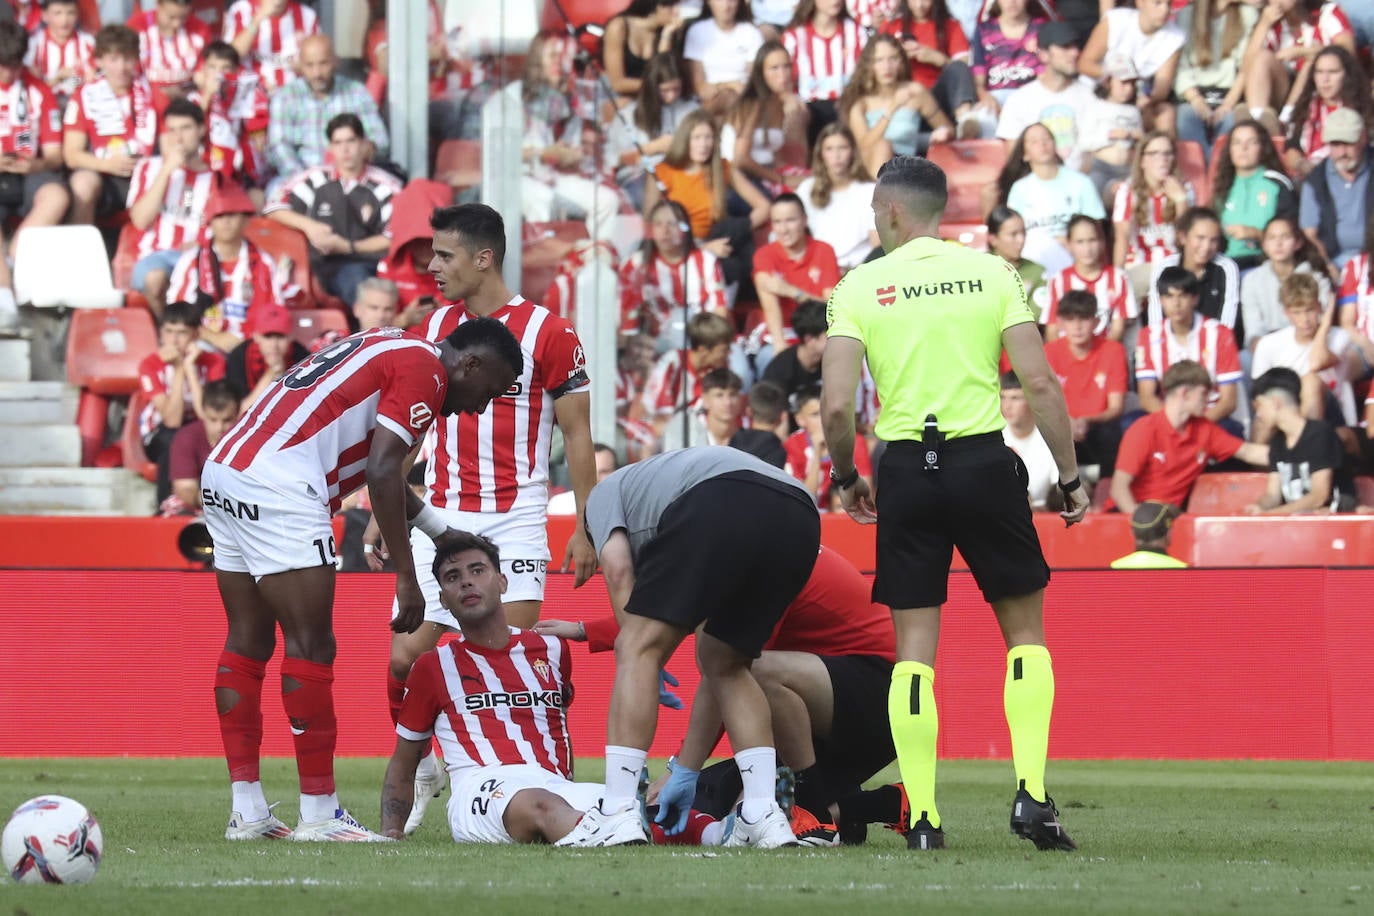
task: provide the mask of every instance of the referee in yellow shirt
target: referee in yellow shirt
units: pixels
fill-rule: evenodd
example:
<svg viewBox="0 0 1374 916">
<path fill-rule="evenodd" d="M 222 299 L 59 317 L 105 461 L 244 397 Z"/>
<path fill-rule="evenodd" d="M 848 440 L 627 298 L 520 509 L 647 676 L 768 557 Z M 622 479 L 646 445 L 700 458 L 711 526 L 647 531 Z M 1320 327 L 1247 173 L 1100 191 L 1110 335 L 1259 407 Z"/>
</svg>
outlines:
<svg viewBox="0 0 1374 916">
<path fill-rule="evenodd" d="M 957 546 L 997 617 L 1008 649 L 1004 700 L 1018 785 L 1011 815 L 1011 830 L 1043 849 L 1074 849 L 1043 786 L 1055 682 L 1043 630 L 1043 596 L 1049 575 L 1027 502 L 1027 472 L 1021 460 L 1002 443 L 998 367 L 1004 347 L 1058 466 L 1066 525 L 1082 520 L 1090 500 L 1079 479 L 1070 424 L 1062 391 L 1047 361 L 1021 278 L 1004 260 L 939 240 L 938 227 L 948 198 L 945 174 L 927 159 L 899 155 L 880 169 L 872 204 L 885 257 L 853 269 L 834 290 L 828 306 L 829 337 L 823 360 L 823 415 L 834 483 L 850 516 L 862 524 L 877 523 L 877 568 L 872 598 L 892 607 L 898 656 L 889 695 L 889 721 L 911 810 L 909 849 L 942 849 L 945 839 L 935 801 L 937 715 L 933 685 L 941 606 L 946 600 L 952 548 Z M 876 475 L 877 502 L 853 465 L 855 392 L 866 357 L 882 408 L 875 432 L 888 443 Z"/>
</svg>

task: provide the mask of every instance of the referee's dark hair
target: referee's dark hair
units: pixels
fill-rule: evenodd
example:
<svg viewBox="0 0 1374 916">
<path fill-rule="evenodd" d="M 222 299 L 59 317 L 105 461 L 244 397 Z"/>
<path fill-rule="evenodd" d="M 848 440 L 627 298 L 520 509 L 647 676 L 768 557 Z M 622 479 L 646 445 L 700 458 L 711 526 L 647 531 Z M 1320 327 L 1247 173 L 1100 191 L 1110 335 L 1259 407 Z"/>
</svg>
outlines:
<svg viewBox="0 0 1374 916">
<path fill-rule="evenodd" d="M 503 265 L 506 248 L 506 241 L 504 221 L 500 213 L 488 205 L 477 203 L 469 203 L 436 208 L 431 215 L 430 226 L 436 232 L 451 232 L 457 235 L 459 244 L 470 253 L 474 254 L 483 249 L 489 249 L 493 252 L 494 266 L 499 269 Z"/>
<path fill-rule="evenodd" d="M 1200 283 L 1197 277 L 1190 271 L 1178 265 L 1171 265 L 1162 270 L 1156 282 L 1156 290 L 1162 296 L 1174 290 L 1186 296 L 1197 297 L 1200 293 Z"/>
<path fill-rule="evenodd" d="M 367 139 L 363 124 L 359 116 L 350 112 L 346 112 L 334 116 L 327 124 L 325 135 L 327 140 L 332 140 L 334 134 L 338 129 L 346 127 L 352 129 L 356 137 L 360 139 Z"/>
<path fill-rule="evenodd" d="M 437 546 L 435 558 L 432 564 L 432 575 L 437 582 L 443 565 L 457 555 L 468 550 L 477 550 L 485 554 L 497 572 L 501 572 L 499 548 L 493 541 L 482 535 L 464 531 L 457 531 L 456 533 L 445 536 Z"/>
<path fill-rule="evenodd" d="M 914 205 L 912 215 L 924 221 L 937 221 L 944 211 L 948 200 L 948 189 L 946 175 L 939 166 L 924 157 L 898 155 L 886 162 L 878 171 L 877 180 L 878 187 L 899 188 L 912 196 Z"/>
<path fill-rule="evenodd" d="M 1301 399 L 1301 377 L 1293 370 L 1286 367 L 1274 367 L 1261 374 L 1252 382 L 1252 397 L 1257 398 L 1267 395 L 1286 395 L 1286 399 L 1294 405 L 1299 404 Z"/>
<path fill-rule="evenodd" d="M 1085 290 L 1070 290 L 1063 295 L 1057 304 L 1057 314 L 1059 318 L 1078 318 L 1082 319 L 1097 318 L 1097 301 L 1095 295 Z"/>
<path fill-rule="evenodd" d="M 478 317 L 462 322 L 444 341 L 458 351 L 481 348 L 487 349 L 512 368 L 517 377 L 523 372 L 524 362 L 519 343 L 503 322 L 489 317 Z"/>
</svg>

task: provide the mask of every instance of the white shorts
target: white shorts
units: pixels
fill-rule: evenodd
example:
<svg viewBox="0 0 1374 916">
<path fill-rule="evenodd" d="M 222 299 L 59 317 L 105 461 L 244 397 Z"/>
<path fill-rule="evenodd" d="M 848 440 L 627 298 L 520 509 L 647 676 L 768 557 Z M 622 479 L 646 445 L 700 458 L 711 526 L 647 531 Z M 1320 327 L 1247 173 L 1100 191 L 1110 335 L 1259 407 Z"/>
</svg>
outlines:
<svg viewBox="0 0 1374 916">
<path fill-rule="evenodd" d="M 431 507 L 449 528 L 483 535 L 495 542 L 500 551 L 502 572 L 508 580 L 508 587 L 503 597 L 503 602 L 542 601 L 550 556 L 544 513 L 478 513 Z M 459 625 L 451 613 L 440 604 L 438 584 L 431 571 L 436 551 L 432 539 L 418 529 L 411 529 L 411 547 L 418 580 L 426 602 L 425 620 L 457 631 Z M 399 607 L 393 601 L 392 618 L 396 616 Z"/>
<path fill-rule="evenodd" d="M 527 789 L 543 789 L 561 797 L 575 810 L 585 811 L 598 804 L 604 792 L 604 784 L 573 782 L 538 766 L 521 764 L 480 767 L 465 767 L 451 772 L 451 796 L 447 808 L 451 832 L 455 842 L 505 844 L 515 843 L 504 826 L 504 813 L 507 806 L 519 791 Z"/>
<path fill-rule="evenodd" d="M 207 463 L 200 476 L 205 522 L 214 543 L 214 565 L 217 570 L 250 574 L 257 578 L 285 571 L 337 564 L 337 553 L 329 511 L 326 505 L 305 495 L 290 497 L 241 472 L 217 463 Z"/>
</svg>

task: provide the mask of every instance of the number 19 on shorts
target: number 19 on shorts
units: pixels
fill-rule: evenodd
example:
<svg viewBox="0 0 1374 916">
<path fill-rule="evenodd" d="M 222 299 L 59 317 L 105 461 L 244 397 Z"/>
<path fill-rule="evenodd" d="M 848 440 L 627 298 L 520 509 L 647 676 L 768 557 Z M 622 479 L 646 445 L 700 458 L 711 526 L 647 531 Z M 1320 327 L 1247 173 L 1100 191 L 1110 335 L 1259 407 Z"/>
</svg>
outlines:
<svg viewBox="0 0 1374 916">
<path fill-rule="evenodd" d="M 319 552 L 321 565 L 333 566 L 337 566 L 338 558 L 336 547 L 335 538 L 331 535 L 327 539 L 321 538 L 314 539 L 313 544 Z"/>
</svg>

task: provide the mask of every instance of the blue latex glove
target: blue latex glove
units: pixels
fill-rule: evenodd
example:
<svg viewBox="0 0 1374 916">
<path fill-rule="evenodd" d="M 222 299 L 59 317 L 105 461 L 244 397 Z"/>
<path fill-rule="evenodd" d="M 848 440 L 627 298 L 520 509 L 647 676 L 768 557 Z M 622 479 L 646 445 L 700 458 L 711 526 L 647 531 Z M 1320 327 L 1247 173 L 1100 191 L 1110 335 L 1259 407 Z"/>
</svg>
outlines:
<svg viewBox="0 0 1374 916">
<path fill-rule="evenodd" d="M 654 822 L 665 828 L 665 833 L 669 836 L 677 835 L 685 829 L 694 800 L 699 771 L 693 770 L 674 764 L 669 775 L 669 779 L 659 792 L 657 802 L 659 810 Z"/>
<path fill-rule="evenodd" d="M 678 679 L 663 668 L 660 673 L 659 700 L 660 705 L 670 709 L 681 710 L 684 705 L 682 700 L 668 689 L 669 686 L 678 688 L 679 684 Z"/>
</svg>

